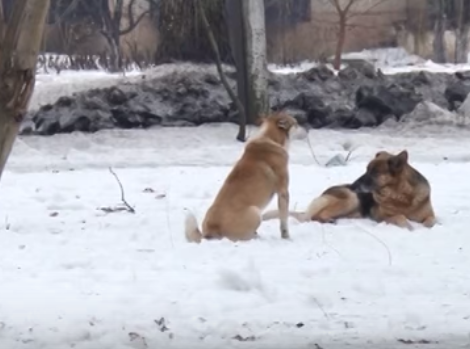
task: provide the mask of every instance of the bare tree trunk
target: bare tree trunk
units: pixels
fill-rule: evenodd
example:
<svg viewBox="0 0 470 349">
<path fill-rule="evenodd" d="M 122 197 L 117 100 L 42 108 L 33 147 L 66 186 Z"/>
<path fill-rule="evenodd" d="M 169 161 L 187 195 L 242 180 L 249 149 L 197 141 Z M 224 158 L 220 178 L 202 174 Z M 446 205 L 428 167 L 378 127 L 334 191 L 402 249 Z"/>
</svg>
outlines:
<svg viewBox="0 0 470 349">
<path fill-rule="evenodd" d="M 345 42 L 346 36 L 346 29 L 347 21 L 346 14 L 339 14 L 339 24 L 337 40 L 334 59 L 333 66 L 336 70 L 339 70 L 341 66 L 341 58 Z"/>
<path fill-rule="evenodd" d="M 470 31 L 470 27 L 469 25 L 465 25 L 461 28 L 457 29 L 456 34 L 455 57 L 455 63 L 467 63 L 468 61 L 468 38 Z"/>
<path fill-rule="evenodd" d="M 0 4 L 0 40 L 1 44 L 0 59 L 0 177 L 3 172 L 27 108 L 34 88 L 37 59 L 41 44 L 46 19 L 50 4 L 50 0 L 15 0 L 10 17 L 5 19 L 1 0 Z"/>
<path fill-rule="evenodd" d="M 426 23 L 426 14 L 423 8 L 419 8 L 418 10 L 417 19 L 418 23 L 416 32 L 414 34 L 414 45 L 415 51 L 414 53 L 418 55 L 422 55 L 424 53 L 425 49 L 425 45 L 427 32 Z"/>
<path fill-rule="evenodd" d="M 121 52 L 119 40 L 119 32 L 116 38 L 116 33 L 107 33 L 103 36 L 105 36 L 107 42 L 108 42 L 110 49 L 110 60 L 109 64 L 110 64 L 108 68 L 110 72 L 115 73 L 121 71 Z"/>
<path fill-rule="evenodd" d="M 242 0 L 243 18 L 244 30 L 246 38 L 245 40 L 247 77 L 247 93 L 248 99 L 245 109 L 247 116 L 247 122 L 251 124 L 255 123 L 258 117 L 268 114 L 269 110 L 268 85 L 266 47 L 266 37 L 265 20 L 264 1 L 256 0 Z"/>
<path fill-rule="evenodd" d="M 444 36 L 446 28 L 446 16 L 444 12 L 443 2 L 444 0 L 438 0 L 438 12 L 436 18 L 437 18 L 434 27 L 433 53 L 435 63 L 446 63 L 446 52 L 444 40 Z"/>
<path fill-rule="evenodd" d="M 245 50 L 245 34 L 243 22 L 243 17 L 242 0 L 226 0 L 225 4 L 226 8 L 226 19 L 229 29 L 229 37 L 232 54 L 236 65 L 237 95 L 243 107 L 243 113 L 239 113 L 238 117 L 239 127 L 238 134 L 236 139 L 242 142 L 246 140 L 247 111 L 248 99 L 246 55 Z"/>
<path fill-rule="evenodd" d="M 457 27 L 455 33 L 455 63 L 467 63 L 468 59 L 468 36 L 470 31 L 470 27 L 466 20 L 467 16 L 464 15 L 465 8 L 463 0 L 459 0 L 457 4 L 458 20 Z"/>
<path fill-rule="evenodd" d="M 220 56 L 220 52 L 213 32 L 208 21 L 202 1 L 203 0 L 198 0 L 198 10 L 199 10 L 203 25 L 206 31 L 211 45 L 214 52 L 216 65 L 219 77 L 227 93 L 232 101 L 235 105 L 239 113 L 240 120 L 244 122 L 240 124 L 239 133 L 237 137 L 237 140 L 244 142 L 246 138 L 246 117 L 243 105 L 234 92 L 230 86 L 226 77 L 225 73 L 223 72 L 222 61 Z"/>
</svg>

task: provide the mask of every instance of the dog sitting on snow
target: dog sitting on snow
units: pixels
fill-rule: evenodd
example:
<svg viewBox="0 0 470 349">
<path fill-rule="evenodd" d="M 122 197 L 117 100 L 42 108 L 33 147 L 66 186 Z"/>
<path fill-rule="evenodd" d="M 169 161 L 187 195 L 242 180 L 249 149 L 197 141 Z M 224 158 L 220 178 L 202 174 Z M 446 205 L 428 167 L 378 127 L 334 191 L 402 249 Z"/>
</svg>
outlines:
<svg viewBox="0 0 470 349">
<path fill-rule="evenodd" d="M 185 223 L 185 233 L 187 241 L 200 243 L 202 239 L 221 239 L 225 237 L 232 241 L 245 241 L 257 237 L 257 231 L 262 221 L 262 212 L 269 204 L 276 193 L 278 202 L 281 238 L 289 239 L 288 221 L 289 191 L 288 152 L 289 142 L 292 137 L 301 138 L 306 135 L 305 129 L 300 128 L 295 118 L 282 112 L 278 112 L 262 119 L 260 130 L 246 145 L 242 155 L 229 174 L 211 206 L 206 214 L 200 231 L 196 218 L 193 214 L 188 214 Z"/>
</svg>

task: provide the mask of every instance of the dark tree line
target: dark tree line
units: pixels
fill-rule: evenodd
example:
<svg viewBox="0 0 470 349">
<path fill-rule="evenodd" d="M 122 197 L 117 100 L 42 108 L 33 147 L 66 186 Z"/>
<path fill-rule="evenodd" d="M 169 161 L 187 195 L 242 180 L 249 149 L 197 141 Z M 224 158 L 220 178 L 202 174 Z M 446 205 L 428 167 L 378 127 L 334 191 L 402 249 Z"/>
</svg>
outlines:
<svg viewBox="0 0 470 349">
<path fill-rule="evenodd" d="M 470 29 L 470 1 L 466 0 L 427 0 L 426 4 L 426 8 L 423 13 L 415 12 L 409 13 L 407 21 L 407 29 L 411 30 L 418 38 L 427 32 L 433 32 L 434 36 L 433 47 L 434 55 L 433 60 L 437 62 L 443 63 L 449 60 L 458 63 L 462 63 L 467 61 L 468 41 L 468 37 Z M 444 35 L 446 30 L 452 31 L 456 34 L 455 47 L 455 53 L 454 57 L 447 57 L 444 42 Z"/>
<path fill-rule="evenodd" d="M 151 19 L 159 33 L 159 47 L 155 61 L 157 63 L 181 60 L 185 61 L 212 62 L 213 58 L 211 47 L 203 28 L 196 4 L 198 0 L 145 0 L 149 5 L 149 10 L 143 13 L 136 14 L 136 1 L 114 0 L 115 6 L 110 8 L 108 0 L 51 0 L 51 4 L 48 19 L 48 24 L 56 26 L 59 30 L 61 45 L 67 53 L 72 52 L 75 44 L 85 41 L 88 36 L 100 33 L 108 42 L 110 60 L 115 70 L 120 70 L 122 62 L 119 41 L 119 37 L 132 31 L 144 16 L 149 14 Z M 266 23 L 267 27 L 282 29 L 310 19 L 310 0 L 265 0 Z M 212 28 L 221 56 L 222 61 L 226 63 L 233 63 L 227 26 L 227 18 L 232 15 L 226 10 L 226 4 L 234 0 L 203 0 L 205 13 Z M 121 21 L 124 15 L 129 19 L 129 25 L 123 28 Z M 6 4 L 5 8 L 12 5 L 15 0 L 3 0 Z M 80 31 L 71 29 L 80 27 Z"/>
<path fill-rule="evenodd" d="M 110 70 L 117 71 L 122 69 L 122 54 L 120 44 L 120 37 L 131 32 L 150 11 L 149 9 L 138 14 L 136 10 L 137 4 L 137 0 L 131 0 L 126 3 L 124 0 L 115 0 L 114 6 L 110 6 L 109 0 L 52 0 L 47 23 L 56 25 L 60 27 L 62 33 L 67 33 L 67 28 L 72 25 L 79 23 L 83 23 L 89 27 L 88 35 L 99 33 L 105 38 L 110 50 Z M 125 15 L 128 20 L 127 26 L 123 26 L 122 20 Z M 146 0 L 149 4 L 153 4 L 157 2 L 156 0 Z M 66 43 L 70 41 L 68 38 L 64 37 L 62 42 Z"/>
<path fill-rule="evenodd" d="M 453 30 L 456 36 L 454 61 L 458 63 L 463 63 L 467 61 L 468 42 L 468 38 L 470 26 L 470 2 L 467 0 L 428 0 L 428 11 L 429 23 L 433 28 L 435 37 L 434 42 L 434 61 L 444 64 L 447 60 L 445 55 L 444 34 L 446 30 Z"/>
</svg>

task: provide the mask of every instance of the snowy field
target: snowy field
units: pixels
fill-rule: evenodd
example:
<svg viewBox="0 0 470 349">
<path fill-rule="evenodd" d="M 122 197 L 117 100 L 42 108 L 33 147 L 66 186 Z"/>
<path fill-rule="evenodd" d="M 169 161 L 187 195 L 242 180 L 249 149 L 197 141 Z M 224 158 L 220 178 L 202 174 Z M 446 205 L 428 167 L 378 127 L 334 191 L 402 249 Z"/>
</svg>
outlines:
<svg viewBox="0 0 470 349">
<path fill-rule="evenodd" d="M 351 181 L 363 172 L 367 159 L 380 149 L 397 151 L 407 147 L 414 165 L 428 177 L 433 187 L 433 200 L 440 224 L 431 230 L 419 227 L 413 232 L 360 220 L 342 221 L 338 225 L 302 224 L 290 221 L 292 242 L 280 240 L 277 221 L 266 222 L 259 230 L 262 240 L 244 243 L 205 242 L 200 245 L 187 244 L 183 237 L 184 208 L 190 209 L 201 219 L 233 162 L 240 156 L 242 145 L 233 141 L 236 129 L 232 124 L 188 129 L 158 129 L 143 131 L 110 131 L 89 135 L 78 134 L 47 137 L 22 137 L 17 143 L 1 185 L 0 211 L 3 215 L 3 238 L 0 247 L 2 286 L 0 290 L 0 348 L 98 348 L 278 348 L 412 348 L 398 341 L 430 341 L 422 348 L 463 348 L 470 343 L 470 278 L 469 273 L 470 253 L 468 194 L 470 190 L 470 136 L 463 133 L 433 138 L 351 132 L 311 131 L 310 138 L 315 155 L 321 164 L 337 153 L 344 153 L 343 144 L 348 141 L 358 146 L 348 166 L 329 168 L 317 165 L 306 141 L 296 141 L 292 144 L 291 177 L 291 206 L 303 207 L 329 185 Z M 135 206 L 136 214 L 124 212 L 105 213 L 98 208 L 120 205 L 119 186 L 107 169 L 112 166 L 122 181 L 128 202 Z"/>
<path fill-rule="evenodd" d="M 430 230 L 417 226 L 413 232 L 363 220 L 344 220 L 335 225 L 290 222 L 291 241 L 281 241 L 277 221 L 266 222 L 259 230 L 261 240 L 242 243 L 215 241 L 194 245 L 185 243 L 183 229 L 185 209 L 193 211 L 201 221 L 226 175 L 243 150 L 243 144 L 234 141 L 235 125 L 210 125 L 197 128 L 101 131 L 95 134 L 72 134 L 47 137 L 30 136 L 18 138 L 0 185 L 0 226 L 3 232 L 0 247 L 0 349 L 53 349 L 240 348 L 261 349 L 270 348 L 315 349 L 470 348 L 470 236 L 470 208 L 468 201 L 470 190 L 470 131 L 440 128 L 391 130 L 385 127 L 374 132 L 317 130 L 308 135 L 314 152 L 305 141 L 294 141 L 291 147 L 291 206 L 300 209 L 328 186 L 353 180 L 362 173 L 368 160 L 379 150 L 397 151 L 409 149 L 411 163 L 428 178 L 432 186 L 432 200 L 440 223 Z M 37 106 L 54 99 L 56 95 L 140 77 L 137 71 L 126 77 L 101 73 L 63 73 L 59 76 L 40 75 L 32 104 Z M 109 171 L 111 165 L 124 185 L 126 199 L 136 210 L 135 215 L 124 211 L 107 213 L 100 209 L 119 206 L 121 199 L 118 183 Z M 345 142 L 357 147 L 346 167 L 322 167 L 335 154 L 346 155 Z"/>
</svg>

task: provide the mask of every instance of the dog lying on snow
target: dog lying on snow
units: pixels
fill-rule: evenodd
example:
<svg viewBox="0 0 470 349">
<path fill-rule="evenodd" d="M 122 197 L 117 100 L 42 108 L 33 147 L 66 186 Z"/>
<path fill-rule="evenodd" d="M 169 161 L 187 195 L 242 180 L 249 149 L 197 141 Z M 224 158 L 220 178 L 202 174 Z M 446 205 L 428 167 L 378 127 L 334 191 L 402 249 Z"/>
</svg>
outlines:
<svg viewBox="0 0 470 349">
<path fill-rule="evenodd" d="M 277 195 L 281 237 L 285 239 L 289 238 L 288 222 L 289 190 L 288 154 L 289 142 L 291 138 L 301 138 L 306 136 L 306 131 L 299 126 L 296 119 L 282 112 L 278 112 L 262 119 L 260 130 L 257 135 L 247 142 L 243 154 L 227 177 L 212 205 L 208 210 L 202 224 L 202 232 L 198 227 L 197 220 L 193 214 L 188 214 L 185 223 L 185 233 L 187 241 L 199 243 L 203 239 L 221 239 L 225 237 L 233 241 L 240 241 L 249 240 L 257 237 L 257 230 L 262 221 L 262 212 L 270 202 L 275 194 Z"/>
<path fill-rule="evenodd" d="M 366 173 L 351 184 L 333 186 L 327 189 L 318 197 L 312 201 L 305 212 L 290 211 L 289 215 L 301 222 L 311 221 L 328 222 L 333 222 L 337 219 L 344 218 L 369 218 L 377 222 L 386 222 L 404 228 L 413 229 L 409 221 L 418 222 L 429 228 L 435 225 L 436 220 L 430 198 L 431 192 L 430 184 L 424 176 L 410 165 L 408 161 L 408 152 L 405 150 L 396 155 L 383 151 L 377 153 L 374 159 L 369 162 Z M 275 218 L 279 215 L 277 210 L 267 211 L 263 216 L 263 221 Z"/>
</svg>

